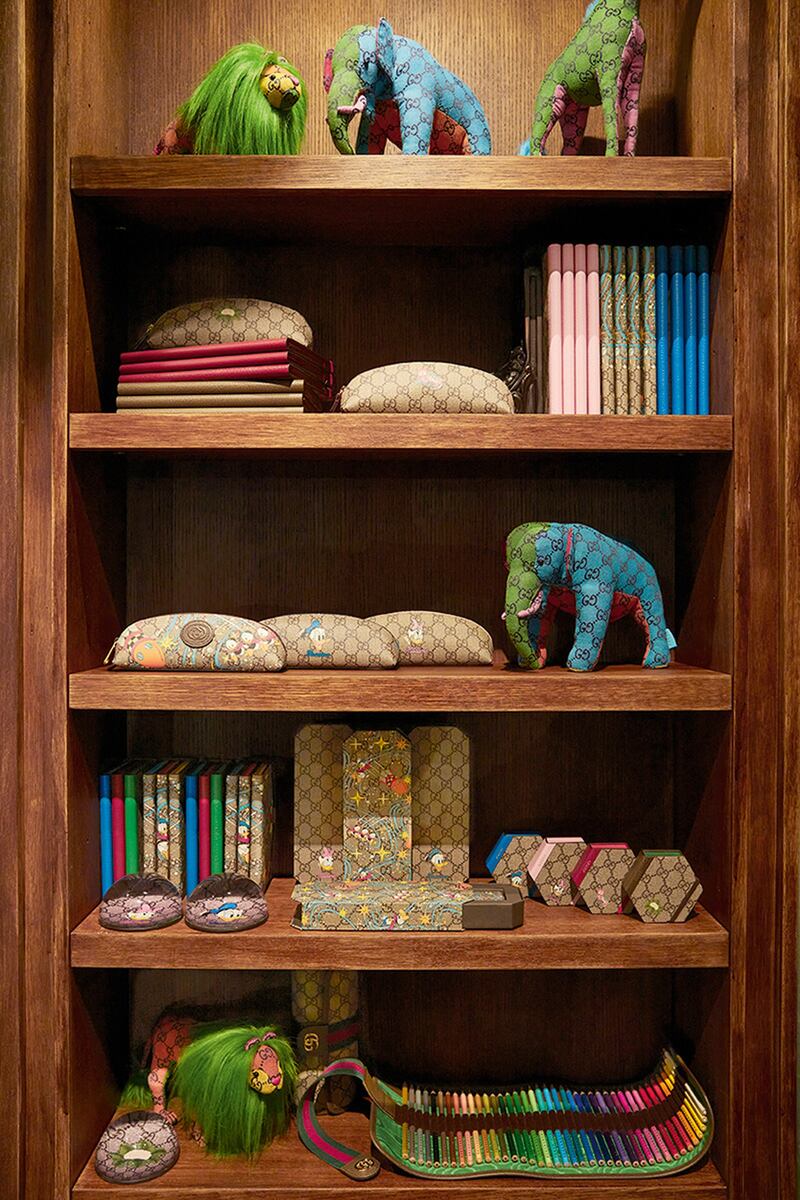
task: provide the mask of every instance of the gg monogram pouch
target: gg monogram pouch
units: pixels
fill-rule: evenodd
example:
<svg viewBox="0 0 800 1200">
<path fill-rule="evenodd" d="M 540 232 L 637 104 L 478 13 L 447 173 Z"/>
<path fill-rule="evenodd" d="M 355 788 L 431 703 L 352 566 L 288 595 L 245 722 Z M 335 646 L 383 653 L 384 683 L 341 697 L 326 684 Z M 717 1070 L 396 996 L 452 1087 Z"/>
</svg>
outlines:
<svg viewBox="0 0 800 1200">
<path fill-rule="evenodd" d="M 436 612 L 410 610 L 374 616 L 371 620 L 387 629 L 397 641 L 399 652 L 399 665 L 491 665 L 493 656 L 493 642 L 488 632 L 475 622 L 462 617 Z"/>
<path fill-rule="evenodd" d="M 232 616 L 202 613 L 182 613 L 145 618 L 130 625 L 120 634 L 105 659 L 113 667 L 126 669 L 157 670 L 232 671 L 238 672 L 280 671 L 286 663 L 286 655 L 282 642 L 276 632 L 262 623 Z"/>
<path fill-rule="evenodd" d="M 443 413 L 514 413 L 513 398 L 508 388 L 499 378 L 478 369 L 456 364 L 432 362 L 410 362 L 389 365 L 373 369 L 358 375 L 342 389 L 339 399 L 342 412 Z"/>
<path fill-rule="evenodd" d="M 136 345 L 136 349 L 160 349 L 171 347 L 289 338 L 307 346 L 311 345 L 312 338 L 311 329 L 304 317 L 292 309 L 272 301 L 239 297 L 233 298 L 212 298 L 182 305 L 169 310 L 148 326 Z"/>
<path fill-rule="evenodd" d="M 286 667 L 325 668 L 391 668 L 396 666 L 398 661 L 397 643 L 391 633 L 376 622 L 343 615 L 316 613 L 303 613 L 270 618 L 264 623 L 278 634 L 286 649 Z"/>
</svg>

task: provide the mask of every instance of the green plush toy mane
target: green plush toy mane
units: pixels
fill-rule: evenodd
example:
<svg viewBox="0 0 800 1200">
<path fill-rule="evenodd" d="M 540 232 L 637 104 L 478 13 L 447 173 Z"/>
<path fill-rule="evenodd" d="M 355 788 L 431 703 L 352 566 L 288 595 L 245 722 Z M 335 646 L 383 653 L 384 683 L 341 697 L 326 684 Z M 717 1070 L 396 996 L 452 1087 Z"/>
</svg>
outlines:
<svg viewBox="0 0 800 1200">
<path fill-rule="evenodd" d="M 194 154 L 274 154 L 297 155 L 305 133 L 307 110 L 307 90 L 302 79 L 299 98 L 288 111 L 278 111 L 266 99 L 258 84 L 265 68 L 279 63 L 300 79 L 298 72 L 274 51 L 269 51 L 254 42 L 234 46 L 211 69 L 188 100 L 179 108 L 177 116 L 184 129 L 192 133 Z"/>
<path fill-rule="evenodd" d="M 279 1059 L 283 1073 L 283 1085 L 278 1091 L 263 1095 L 253 1090 L 248 1083 L 254 1048 L 244 1049 L 250 1039 L 263 1037 L 268 1027 L 239 1026 L 217 1023 L 198 1026 L 192 1033 L 192 1041 L 183 1050 L 170 1075 L 167 1093 L 182 1102 L 183 1120 L 186 1125 L 196 1124 L 202 1133 L 208 1153 L 220 1157 L 242 1155 L 253 1159 L 275 1137 L 285 1132 L 289 1124 L 290 1105 L 296 1083 L 297 1069 L 292 1047 L 287 1039 L 277 1035 L 269 1044 Z"/>
</svg>

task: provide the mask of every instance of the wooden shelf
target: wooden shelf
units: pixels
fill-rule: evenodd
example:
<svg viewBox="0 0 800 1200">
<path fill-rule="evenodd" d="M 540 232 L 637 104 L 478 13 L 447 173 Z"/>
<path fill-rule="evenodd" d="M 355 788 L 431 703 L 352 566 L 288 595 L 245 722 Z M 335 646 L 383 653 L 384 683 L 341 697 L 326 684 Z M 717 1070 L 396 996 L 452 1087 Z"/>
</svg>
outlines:
<svg viewBox="0 0 800 1200">
<path fill-rule="evenodd" d="M 580 711 L 649 711 L 728 710 L 731 705 L 731 677 L 723 673 L 676 663 L 659 671 L 632 666 L 610 666 L 585 674 L 554 666 L 537 673 L 513 669 L 498 651 L 492 667 L 403 667 L 393 670 L 291 670 L 273 673 L 128 672 L 99 667 L 69 676 L 69 704 L 74 709 L 128 710 L 381 712 L 464 711 L 487 712 Z"/>
<path fill-rule="evenodd" d="M 449 1200 L 503 1200 L 508 1195 L 539 1200 L 649 1200 L 724 1200 L 728 1192 L 715 1167 L 709 1162 L 682 1175 L 659 1179 L 630 1179 L 540 1180 L 518 1177 L 504 1177 L 430 1181 L 403 1174 L 385 1160 L 380 1174 L 370 1182 L 352 1182 L 314 1156 L 300 1144 L 293 1127 L 286 1136 L 273 1144 L 259 1162 L 251 1164 L 237 1160 L 213 1160 L 196 1143 L 181 1135 L 181 1156 L 172 1171 L 148 1184 L 124 1185 L 107 1183 L 97 1176 L 91 1157 L 71 1191 L 74 1200 L 94 1200 L 99 1196 L 116 1197 L 120 1200 L 247 1200 L 350 1200 L 442 1195 Z M 367 1152 L 370 1143 L 367 1117 L 350 1111 L 336 1117 L 321 1117 L 321 1123 L 338 1141 Z"/>
<path fill-rule="evenodd" d="M 390 934 L 373 932 L 300 931 L 290 925 L 296 907 L 291 898 L 294 880 L 275 879 L 266 893 L 270 917 L 266 924 L 250 931 L 210 935 L 194 931 L 181 922 L 162 930 L 125 932 L 102 929 L 95 908 L 71 934 L 71 964 L 76 967 L 239 969 L 436 970 L 590 969 L 623 968 L 719 968 L 728 966 L 728 932 L 703 908 L 686 924 L 649 926 L 624 916 L 599 917 L 576 908 L 549 908 L 536 901 L 525 902 L 525 924 L 512 931 L 413 932 Z"/>
<path fill-rule="evenodd" d="M 732 418 L 728 416 L 646 416 L 476 415 L 313 414 L 181 412 L 73 413 L 70 419 L 70 446 L 73 450 L 118 451 L 172 455 L 183 452 L 323 456 L 371 453 L 452 455 L 499 452 L 516 454 L 546 452 L 590 453 L 601 452 L 688 452 L 729 451 L 732 447 Z"/>
<path fill-rule="evenodd" d="M 654 158 L 552 157 L 535 159 L 497 156 L 475 158 L 323 155 L 293 157 L 76 157 L 70 166 L 73 196 L 101 204 L 115 223 L 131 222 L 180 234 L 225 231 L 265 235 L 265 196 L 269 199 L 269 230 L 280 230 L 280 240 L 370 241 L 388 244 L 461 244 L 501 242 L 526 231 L 531 222 L 563 213 L 564 204 L 648 205 L 655 201 L 692 201 L 696 217 L 697 201 L 725 199 L 730 193 L 732 172 L 729 158 Z"/>
</svg>

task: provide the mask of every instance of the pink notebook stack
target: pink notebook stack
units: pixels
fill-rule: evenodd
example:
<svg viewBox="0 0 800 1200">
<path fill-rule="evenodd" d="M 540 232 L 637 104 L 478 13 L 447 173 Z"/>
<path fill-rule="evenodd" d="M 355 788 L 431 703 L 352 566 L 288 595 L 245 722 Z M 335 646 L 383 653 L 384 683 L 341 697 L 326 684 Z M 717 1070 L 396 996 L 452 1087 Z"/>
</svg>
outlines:
<svg viewBox="0 0 800 1200">
<path fill-rule="evenodd" d="M 333 395 L 333 363 L 293 339 L 280 338 L 268 340 L 197 345 L 125 352 L 121 355 L 117 399 L 117 409 L 147 408 L 212 408 L 216 410 L 279 409 L 283 412 L 322 411 L 330 407 Z"/>
<path fill-rule="evenodd" d="M 551 244 L 546 250 L 548 355 L 548 412 L 553 413 L 584 415 L 601 413 L 600 340 L 600 302 L 599 247 L 595 244 Z"/>
</svg>

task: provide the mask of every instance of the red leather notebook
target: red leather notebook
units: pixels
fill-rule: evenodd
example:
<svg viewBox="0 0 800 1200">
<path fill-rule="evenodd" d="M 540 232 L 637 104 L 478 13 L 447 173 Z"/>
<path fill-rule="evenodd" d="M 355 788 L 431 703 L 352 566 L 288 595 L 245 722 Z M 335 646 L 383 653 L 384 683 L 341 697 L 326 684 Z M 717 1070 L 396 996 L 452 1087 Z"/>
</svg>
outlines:
<svg viewBox="0 0 800 1200">
<path fill-rule="evenodd" d="M 314 379 L 324 386 L 328 386 L 329 378 L 328 364 L 325 364 L 326 370 L 312 369 L 305 365 L 275 364 L 271 365 L 216 368 L 200 370 L 150 371 L 128 374 L 123 377 L 125 382 L 158 382 L 162 381 L 185 382 L 221 379 L 236 380 L 242 379 L 263 380 L 275 380 Z"/>
<path fill-rule="evenodd" d="M 301 343 L 289 338 L 279 338 L 248 341 L 171 347 L 123 352 L 120 356 L 121 363 L 143 363 L 171 359 L 185 359 L 244 354 L 284 352 L 295 350 L 310 354 L 314 352 Z"/>
<path fill-rule="evenodd" d="M 218 368 L 227 370 L 247 366 L 280 365 L 306 365 L 313 369 L 324 370 L 325 360 L 312 354 L 280 351 L 272 353 L 243 353 L 236 355 L 202 357 L 180 360 L 162 358 L 142 363 L 120 363 L 120 379 L 143 371 L 157 372 L 189 370 L 193 371 Z"/>
</svg>

